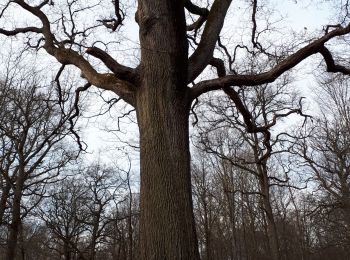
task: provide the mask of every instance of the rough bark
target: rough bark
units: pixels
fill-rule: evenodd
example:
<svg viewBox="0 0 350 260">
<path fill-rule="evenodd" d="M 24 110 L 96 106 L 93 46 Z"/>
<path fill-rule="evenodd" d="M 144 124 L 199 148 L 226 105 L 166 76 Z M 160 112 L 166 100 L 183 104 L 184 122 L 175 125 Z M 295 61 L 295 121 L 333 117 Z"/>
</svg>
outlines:
<svg viewBox="0 0 350 260">
<path fill-rule="evenodd" d="M 140 230 L 141 236 L 141 259 L 199 259 L 197 248 L 197 242 L 193 217 L 191 192 L 189 149 L 186 111 L 178 111 L 164 107 L 153 112 L 148 109 L 139 112 L 138 116 L 140 124 L 141 148 L 141 170 L 143 174 L 141 176 L 141 208 Z M 157 117 L 169 117 L 173 120 L 163 121 Z M 151 107 L 157 104 L 150 104 Z"/>
<path fill-rule="evenodd" d="M 188 107 L 182 100 L 168 93 L 168 100 L 159 99 L 159 91 L 166 91 L 161 89 L 165 85 L 153 82 L 153 88 L 143 88 L 138 97 L 138 107 L 137 111 L 140 133 L 141 155 L 141 217 L 140 221 L 141 249 L 141 259 L 198 259 L 197 244 L 192 206 L 190 174 L 190 164 L 188 126 Z"/>
<path fill-rule="evenodd" d="M 186 86 L 187 74 L 187 62 L 188 48 L 186 38 L 186 28 L 183 5 L 175 1 L 153 1 L 139 1 L 138 18 L 140 27 L 141 55 L 141 83 L 136 94 L 136 108 L 140 134 L 141 180 L 141 199 L 140 204 L 141 210 L 140 223 L 141 259 L 168 259 L 199 259 L 192 206 L 188 122 L 190 101 L 188 97 L 188 90 Z"/>
</svg>

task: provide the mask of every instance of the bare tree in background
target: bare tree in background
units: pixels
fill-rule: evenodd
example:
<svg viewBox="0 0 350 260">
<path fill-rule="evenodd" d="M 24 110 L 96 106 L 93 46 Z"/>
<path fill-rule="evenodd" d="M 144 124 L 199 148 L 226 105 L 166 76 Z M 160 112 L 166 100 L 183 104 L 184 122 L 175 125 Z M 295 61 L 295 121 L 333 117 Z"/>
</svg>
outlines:
<svg viewBox="0 0 350 260">
<path fill-rule="evenodd" d="M 82 184 L 87 187 L 86 195 L 87 203 L 89 220 L 83 222 L 87 224 L 90 235 L 88 239 L 89 243 L 88 244 L 89 251 L 88 258 L 90 260 L 95 260 L 98 247 L 106 243 L 108 233 L 107 226 L 113 221 L 111 212 L 113 207 L 113 203 L 118 202 L 118 199 L 122 200 L 123 196 L 122 193 L 126 188 L 127 184 L 123 180 L 119 173 L 110 167 L 109 167 L 99 162 L 89 166 L 86 170 L 85 177 Z"/>
<path fill-rule="evenodd" d="M 84 257 L 84 249 L 82 246 L 83 234 L 88 231 L 88 223 L 90 216 L 88 208 L 89 199 L 87 195 L 87 187 L 81 184 L 83 183 L 77 179 L 67 179 L 62 182 L 61 185 L 51 192 L 50 196 L 44 203 L 40 214 L 42 219 L 51 232 L 51 239 L 49 247 L 52 248 L 54 253 L 58 254 L 60 259 L 61 255 L 66 260 L 77 259 L 89 259 Z"/>
<path fill-rule="evenodd" d="M 1 224 L 8 227 L 6 259 L 14 259 L 16 252 L 16 247 L 23 219 L 39 204 L 43 197 L 46 185 L 56 180 L 62 168 L 77 156 L 77 151 L 65 143 L 65 139 L 71 134 L 70 127 L 70 119 L 75 110 L 69 102 L 68 96 L 64 96 L 67 102 L 59 103 L 55 98 L 55 91 L 51 87 L 47 90 L 39 85 L 37 76 L 31 71 L 21 77 L 10 77 L 0 83 L 0 139 L 1 143 L 0 166 L 2 186 L 1 194 L 0 217 Z"/>
<path fill-rule="evenodd" d="M 350 238 L 350 140 L 349 136 L 350 126 L 350 89 L 348 79 L 340 76 L 324 80 L 319 88 L 319 94 L 318 99 L 323 116 L 318 117 L 315 123 L 310 126 L 308 131 L 300 139 L 297 146 L 292 151 L 300 156 L 300 164 L 306 166 L 311 175 L 312 180 L 314 180 L 318 187 L 317 195 L 314 199 L 317 206 L 313 213 L 315 217 L 320 216 L 323 218 L 320 223 L 328 219 L 325 229 L 330 236 L 324 239 L 324 243 L 332 243 L 344 248 L 349 248 Z"/>
<path fill-rule="evenodd" d="M 122 200 L 117 202 L 113 210 L 113 215 L 112 220 L 109 224 L 107 228 L 109 235 L 109 239 L 110 243 L 108 252 L 111 256 L 111 259 L 139 259 L 139 234 L 138 230 L 139 226 L 139 219 L 140 215 L 139 208 L 139 194 L 135 193 L 132 193 L 132 199 L 130 199 L 130 193 Z"/>
<path fill-rule="evenodd" d="M 280 251 L 279 238 L 277 231 L 275 216 L 276 215 L 273 211 L 271 192 L 272 187 L 278 185 L 288 186 L 288 176 L 286 176 L 277 169 L 275 156 L 288 150 L 282 148 L 283 142 L 289 138 L 289 133 L 282 131 L 274 131 L 277 122 L 293 114 L 298 114 L 304 116 L 299 98 L 297 94 L 290 91 L 289 79 L 285 78 L 272 86 L 266 85 L 258 86 L 248 90 L 242 89 L 237 90 L 231 89 L 229 93 L 231 99 L 235 101 L 234 106 L 228 101 L 224 101 L 226 97 L 210 97 L 206 103 L 201 113 L 203 118 L 203 124 L 199 131 L 199 147 L 219 158 L 226 161 L 247 174 L 251 174 L 257 179 L 258 187 L 253 190 L 241 190 L 234 186 L 229 185 L 225 188 L 225 192 L 232 193 L 242 192 L 242 193 L 260 196 L 261 202 L 261 207 L 266 220 L 267 234 L 271 255 L 271 259 L 281 259 Z M 259 133 L 248 133 L 253 128 L 259 129 Z M 244 101 L 239 102 L 241 96 Z M 240 111 L 235 111 L 237 107 Z"/>
<path fill-rule="evenodd" d="M 44 200 L 37 212 L 37 216 L 44 222 L 49 231 L 48 235 L 51 239 L 50 244 L 44 246 L 51 250 L 53 255 L 59 259 L 62 255 L 66 260 L 73 259 L 84 259 L 88 260 L 105 259 L 131 259 L 132 255 L 132 248 L 134 241 L 129 242 L 134 237 L 130 233 L 128 220 L 124 233 L 126 240 L 125 253 L 122 258 L 115 257 L 110 249 L 112 244 L 114 247 L 123 246 L 119 240 L 114 246 L 111 242 L 115 237 L 111 228 L 115 222 L 129 219 L 133 217 L 132 210 L 127 207 L 123 216 L 115 216 L 115 212 L 121 204 L 129 206 L 130 204 L 128 182 L 131 182 L 128 175 L 123 177 L 124 173 L 117 170 L 98 161 L 86 167 L 82 167 L 76 170 L 68 170 L 73 177 L 70 176 L 50 187 L 50 194 Z"/>
<path fill-rule="evenodd" d="M 333 55 L 335 48 L 328 43 L 340 46 L 339 40 L 346 39 L 350 32 L 348 2 L 341 0 L 333 2 L 339 17 L 337 21 L 326 24 L 322 31 L 296 42 L 292 39 L 276 45 L 276 35 L 269 37 L 273 33 L 270 20 L 260 26 L 260 17 L 270 13 L 271 9 L 267 2 L 262 5 L 260 0 L 242 1 L 243 9 L 233 5 L 234 11 L 246 10 L 244 14 L 251 18 L 230 26 L 248 28 L 243 32 L 250 35 L 241 41 L 235 42 L 227 48 L 219 39 L 232 0 L 212 0 L 205 6 L 201 3 L 197 4 L 189 0 L 175 1 L 138 0 L 135 18 L 139 28 L 139 36 L 140 64 L 134 68 L 122 65 L 110 50 L 108 43 L 114 42 L 114 34 L 110 34 L 105 38 L 93 38 L 103 34 L 103 29 L 118 33 L 126 15 L 134 16 L 122 8 L 123 1 L 111 1 L 109 6 L 102 1 L 40 1 L 12 0 L 2 1 L 0 14 L 2 23 L 0 33 L 9 37 L 23 35 L 28 47 L 44 50 L 64 66 L 72 65 L 79 69 L 89 85 L 113 92 L 136 109 L 140 134 L 141 210 L 140 227 L 141 259 L 199 259 L 191 194 L 190 161 L 188 119 L 192 102 L 202 94 L 210 91 L 224 89 L 227 93 L 232 91 L 234 86 L 255 86 L 272 82 L 307 58 L 321 57 L 329 72 L 349 74 L 350 71 L 338 56 Z M 203 71 L 209 65 L 217 67 L 219 75 L 204 77 Z M 23 10 L 32 17 L 17 22 L 11 12 L 22 13 Z M 224 53 L 220 59 L 213 56 L 216 47 Z M 283 41 L 287 34 L 292 35 L 288 30 L 277 36 Z M 107 68 L 101 69 L 95 62 L 97 58 Z M 247 131 L 254 134 L 259 132 L 259 128 L 253 127 Z M 100 10 L 100 18 L 96 20 L 95 10 Z M 254 60 L 253 64 L 246 63 L 247 60 Z M 343 58 L 347 58 L 346 52 L 342 52 Z M 241 53 L 237 59 L 237 52 Z"/>
</svg>

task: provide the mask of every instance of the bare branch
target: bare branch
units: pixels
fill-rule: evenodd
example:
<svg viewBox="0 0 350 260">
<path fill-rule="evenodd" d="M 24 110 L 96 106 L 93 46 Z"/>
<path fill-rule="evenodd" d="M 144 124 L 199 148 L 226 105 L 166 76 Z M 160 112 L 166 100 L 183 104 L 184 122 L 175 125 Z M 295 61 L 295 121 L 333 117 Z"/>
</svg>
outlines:
<svg viewBox="0 0 350 260">
<path fill-rule="evenodd" d="M 0 27 L 0 34 L 2 34 L 8 36 L 14 36 L 18 34 L 24 33 L 28 33 L 32 32 L 37 33 L 41 33 L 43 32 L 41 28 L 33 27 L 25 27 L 23 28 L 16 28 L 12 30 L 8 30 L 2 29 Z"/>
<path fill-rule="evenodd" d="M 209 12 L 208 9 L 204 8 L 202 8 L 194 4 L 189 0 L 186 0 L 185 3 L 185 7 L 190 13 L 201 16 L 207 16 Z"/>
<path fill-rule="evenodd" d="M 253 4 L 252 19 L 253 24 L 252 31 L 251 40 L 253 44 L 254 47 L 258 47 L 258 43 L 256 41 L 256 35 L 257 25 L 256 20 L 257 4 L 257 0 L 253 0 L 252 3 Z"/>
<path fill-rule="evenodd" d="M 258 49 L 260 52 L 270 57 L 274 56 L 266 51 L 263 47 L 258 40 L 259 34 L 258 32 L 257 34 L 257 23 L 256 18 L 258 7 L 258 0 L 252 0 L 252 8 L 253 8 L 251 17 L 253 25 L 252 29 L 251 40 L 252 43 L 254 48 Z"/>
<path fill-rule="evenodd" d="M 310 56 L 319 52 L 323 52 L 322 56 L 323 54 L 327 56 L 324 50 L 324 44 L 328 41 L 335 37 L 339 36 L 344 35 L 350 32 L 350 24 L 346 27 L 338 28 L 332 31 L 320 38 L 314 41 L 309 44 L 288 57 L 271 69 L 269 71 L 258 74 L 252 75 L 229 75 L 215 79 L 202 81 L 195 85 L 192 89 L 192 97 L 193 99 L 206 92 L 219 89 L 230 86 L 238 86 L 242 85 L 247 86 L 252 86 L 261 85 L 266 83 L 270 83 L 276 80 L 280 75 L 294 67 L 302 61 Z M 328 61 L 328 65 L 332 65 L 332 60 L 328 58 L 326 61 Z M 344 71 L 344 68 L 336 67 L 337 71 L 339 70 Z"/>
<path fill-rule="evenodd" d="M 135 70 L 126 66 L 120 64 L 113 58 L 107 53 L 99 48 L 95 47 L 91 47 L 86 50 L 86 54 L 87 53 L 99 59 L 104 62 L 104 63 L 117 77 L 123 80 L 126 80 L 131 82 L 136 83 L 137 79 L 137 76 Z"/>
<path fill-rule="evenodd" d="M 339 72 L 348 75 L 350 75 L 350 68 L 347 68 L 343 66 L 335 64 L 335 62 L 331 53 L 325 46 L 322 46 L 320 49 L 320 53 L 323 57 L 327 66 L 327 71 L 330 72 Z"/>
<path fill-rule="evenodd" d="M 49 4 L 49 5 L 53 5 L 53 1 L 51 0 L 45 0 L 37 6 L 35 7 L 39 9 L 40 9 L 46 5 Z"/>
<path fill-rule="evenodd" d="M 84 150 L 79 136 L 74 129 L 74 119 L 79 116 L 80 111 L 79 109 L 79 105 L 80 93 L 87 90 L 87 89 L 91 87 L 91 85 L 90 83 L 86 83 L 83 87 L 80 87 L 76 89 L 75 94 L 75 98 L 74 105 L 75 113 L 73 114 L 69 117 L 70 127 L 69 129 L 75 137 L 79 146 L 80 150 L 80 151 Z"/>
<path fill-rule="evenodd" d="M 189 59 L 188 74 L 188 82 L 192 82 L 204 69 L 209 63 L 213 55 L 214 50 L 221 30 L 224 22 L 227 11 L 232 1 L 233 0 L 216 0 L 213 4 L 209 13 L 204 31 L 199 44 L 197 48 L 194 52 Z"/>
<path fill-rule="evenodd" d="M 199 15 L 199 18 L 192 24 L 188 26 L 187 27 L 187 31 L 197 31 L 204 23 L 207 19 L 209 12 L 210 11 L 206 8 L 201 8 L 194 4 L 189 0 L 186 0 L 185 4 L 185 8 L 191 13 L 197 15 Z"/>
<path fill-rule="evenodd" d="M 51 31 L 50 23 L 46 15 L 40 10 L 40 6 L 36 7 L 31 6 L 22 0 L 14 0 L 13 2 L 17 4 L 38 18 L 39 18 L 43 25 L 42 29 L 31 27 L 23 28 L 18 31 L 17 29 L 16 33 L 22 33 L 36 31 L 34 32 L 42 33 L 45 39 L 45 43 L 43 47 L 49 54 L 53 56 L 62 64 L 67 65 L 71 64 L 76 66 L 81 70 L 82 74 L 91 84 L 103 89 L 113 91 L 127 102 L 132 105 L 134 104 L 133 97 L 135 86 L 129 81 L 119 79 L 116 75 L 108 73 L 98 73 L 86 59 L 82 55 L 70 48 L 66 48 L 56 40 Z M 6 35 L 15 35 L 13 31 L 3 31 L 0 32 Z M 126 69 L 121 64 L 119 68 Z M 104 54 L 104 59 L 109 56 Z M 97 52 L 91 52 L 96 55 Z"/>
<path fill-rule="evenodd" d="M 113 74 L 109 73 L 103 73 L 105 74 L 98 73 L 86 59 L 75 51 L 61 47 L 57 48 L 53 46 L 44 46 L 48 53 L 54 56 L 60 63 L 68 65 L 68 64 L 72 64 L 76 66 L 81 70 L 82 74 L 92 85 L 96 86 L 105 90 L 109 90 L 114 92 L 121 97 L 128 103 L 133 104 L 133 93 L 135 89 L 135 86 L 129 82 L 120 79 Z"/>
</svg>

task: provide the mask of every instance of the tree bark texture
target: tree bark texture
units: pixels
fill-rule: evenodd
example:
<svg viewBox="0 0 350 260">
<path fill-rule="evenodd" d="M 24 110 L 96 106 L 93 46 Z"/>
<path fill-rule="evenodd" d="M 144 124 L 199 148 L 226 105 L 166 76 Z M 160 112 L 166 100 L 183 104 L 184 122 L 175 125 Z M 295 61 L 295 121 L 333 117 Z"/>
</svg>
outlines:
<svg viewBox="0 0 350 260">
<path fill-rule="evenodd" d="M 187 75 L 187 62 L 188 49 L 186 37 L 186 27 L 183 6 L 175 1 L 139 1 L 138 20 L 140 25 L 141 57 L 141 83 L 136 95 L 136 108 L 140 133 L 141 161 L 141 216 L 140 221 L 141 259 L 175 259 L 199 259 L 195 229 L 191 192 L 190 163 L 188 123 L 190 101 L 186 85 Z"/>
<path fill-rule="evenodd" d="M 188 142 L 187 117 L 185 112 L 175 111 L 171 112 L 167 107 L 158 112 L 146 111 L 139 112 L 140 131 L 141 143 L 141 217 L 140 221 L 141 243 L 141 253 L 142 259 L 199 259 L 197 248 L 197 241 L 195 233 L 195 227 L 192 206 L 190 175 L 190 160 Z M 169 121 L 162 121 L 157 117 L 172 117 L 171 125 Z"/>
</svg>

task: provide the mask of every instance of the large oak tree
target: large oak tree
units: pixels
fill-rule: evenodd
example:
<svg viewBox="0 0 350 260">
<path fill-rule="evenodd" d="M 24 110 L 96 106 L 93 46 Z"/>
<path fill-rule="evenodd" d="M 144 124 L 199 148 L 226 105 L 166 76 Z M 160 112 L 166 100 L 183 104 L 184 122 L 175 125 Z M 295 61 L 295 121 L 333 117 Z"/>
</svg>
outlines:
<svg viewBox="0 0 350 260">
<path fill-rule="evenodd" d="M 89 41 L 84 41 L 92 29 L 103 26 L 112 31 L 116 31 L 122 25 L 126 10 L 121 8 L 120 0 L 113 0 L 114 16 L 102 18 L 93 26 L 82 28 L 79 24 L 85 21 L 76 19 L 77 14 L 87 12 L 85 18 L 92 14 L 90 9 L 106 1 L 91 1 L 87 7 L 87 1 L 70 0 L 66 1 L 36 0 L 11 0 L 1 4 L 2 9 L 0 15 L 5 22 L 0 29 L 1 34 L 8 36 L 27 35 L 28 46 L 44 50 L 64 66 L 73 65 L 79 69 L 89 85 L 113 92 L 135 108 L 140 132 L 141 212 L 140 225 L 141 253 L 142 259 L 199 259 L 192 207 L 190 170 L 189 129 L 188 124 L 192 102 L 206 92 L 223 89 L 230 97 L 244 118 L 248 132 L 265 131 L 256 125 L 235 89 L 234 86 L 254 86 L 272 82 L 280 76 L 314 54 L 320 54 L 329 72 L 340 72 L 349 75 L 350 69 L 338 63 L 327 43 L 332 40 L 350 34 L 350 26 L 347 22 L 348 2 L 342 0 L 336 1 L 345 13 L 339 24 L 326 26 L 318 36 L 285 48 L 278 46 L 267 48 L 258 40 L 264 30 L 258 27 L 257 18 L 261 5 L 257 0 L 241 1 L 249 7 L 244 10 L 251 13 L 251 22 L 239 26 L 251 28 L 250 43 L 244 45 L 224 46 L 219 37 L 232 0 L 211 0 L 206 9 L 204 3 L 199 1 L 198 5 L 188 0 L 138 0 L 135 18 L 139 28 L 140 63 L 135 69 L 121 64 L 107 49 L 99 48 Z M 245 51 L 246 56 L 256 61 L 260 59 L 264 67 L 243 69 L 236 55 L 240 50 Z M 29 19 L 24 23 L 16 23 L 11 12 L 28 11 L 37 20 Z M 209 64 L 217 69 L 217 75 L 203 80 L 197 79 Z M 108 72 L 103 72 L 91 62 L 91 56 L 99 60 L 108 68 Z M 226 63 L 214 56 L 214 49 L 219 46 L 227 58 Z M 53 5 L 67 8 L 59 14 L 52 16 Z M 265 23 L 266 27 L 268 33 L 270 23 Z M 193 23 L 185 16 L 194 18 Z M 38 39 L 37 44 L 33 43 L 32 39 Z M 189 52 L 189 41 L 192 48 Z M 106 14 L 111 11 L 106 9 Z"/>
</svg>

